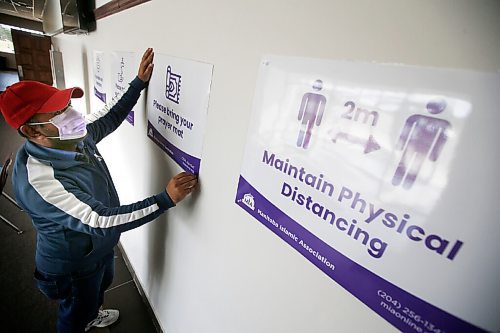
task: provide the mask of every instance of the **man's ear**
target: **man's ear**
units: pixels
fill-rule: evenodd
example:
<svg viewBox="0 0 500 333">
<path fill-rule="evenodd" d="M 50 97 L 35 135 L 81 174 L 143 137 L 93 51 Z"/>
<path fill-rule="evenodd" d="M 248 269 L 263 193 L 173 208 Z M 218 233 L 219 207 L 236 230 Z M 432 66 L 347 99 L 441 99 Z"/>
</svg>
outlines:
<svg viewBox="0 0 500 333">
<path fill-rule="evenodd" d="M 22 134 L 27 138 L 30 139 L 34 139 L 40 136 L 42 134 L 33 127 L 28 125 L 22 125 L 19 129 Z"/>
</svg>

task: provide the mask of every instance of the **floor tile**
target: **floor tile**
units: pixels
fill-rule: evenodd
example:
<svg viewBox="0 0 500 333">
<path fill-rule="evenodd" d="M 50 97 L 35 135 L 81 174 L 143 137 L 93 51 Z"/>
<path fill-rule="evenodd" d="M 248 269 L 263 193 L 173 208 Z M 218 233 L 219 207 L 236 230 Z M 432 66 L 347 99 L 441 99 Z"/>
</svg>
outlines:
<svg viewBox="0 0 500 333">
<path fill-rule="evenodd" d="M 156 333 L 156 330 L 144 303 L 134 283 L 128 283 L 115 289 L 110 290 L 105 293 L 104 308 L 114 308 L 120 310 L 120 320 L 115 324 L 110 327 L 111 333 L 130 333 L 134 332 L 147 333 Z"/>
<path fill-rule="evenodd" d="M 132 277 L 126 265 L 121 253 L 120 249 L 117 247 L 115 247 L 115 274 L 112 285 L 109 287 L 112 288 L 132 280 Z"/>
</svg>

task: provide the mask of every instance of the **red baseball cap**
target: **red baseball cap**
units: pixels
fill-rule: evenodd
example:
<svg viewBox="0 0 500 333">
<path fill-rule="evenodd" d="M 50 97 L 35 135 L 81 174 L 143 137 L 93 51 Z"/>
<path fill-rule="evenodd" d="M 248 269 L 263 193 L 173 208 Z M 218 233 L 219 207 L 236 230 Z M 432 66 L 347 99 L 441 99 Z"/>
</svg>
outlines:
<svg viewBox="0 0 500 333">
<path fill-rule="evenodd" d="M 68 106 L 71 98 L 79 98 L 83 96 L 83 90 L 77 87 L 61 90 L 40 82 L 26 80 L 17 83 L 8 87 L 0 96 L 0 110 L 8 124 L 13 128 L 18 129 L 37 113 L 49 113 L 56 112 L 63 109 Z"/>
</svg>

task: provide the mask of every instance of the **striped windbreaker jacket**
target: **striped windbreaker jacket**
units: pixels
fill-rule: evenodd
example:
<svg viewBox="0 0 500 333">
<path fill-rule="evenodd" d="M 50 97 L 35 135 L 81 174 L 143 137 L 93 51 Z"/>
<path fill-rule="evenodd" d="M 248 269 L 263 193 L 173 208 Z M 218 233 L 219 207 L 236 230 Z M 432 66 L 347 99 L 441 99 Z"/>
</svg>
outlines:
<svg viewBox="0 0 500 333">
<path fill-rule="evenodd" d="M 44 147 L 28 141 L 18 151 L 13 172 L 13 186 L 18 203 L 31 217 L 37 231 L 36 266 L 42 272 L 53 274 L 66 274 L 83 268 L 94 263 L 112 252 L 119 239 L 121 232 L 135 228 L 153 220 L 174 204 L 165 191 L 135 203 L 127 205 L 120 205 L 119 198 L 108 169 L 97 148 L 96 144 L 120 125 L 137 101 L 145 84 L 136 77 L 125 94 L 109 112 L 92 123 L 87 125 L 88 135 L 80 144 L 77 153 Z"/>
</svg>

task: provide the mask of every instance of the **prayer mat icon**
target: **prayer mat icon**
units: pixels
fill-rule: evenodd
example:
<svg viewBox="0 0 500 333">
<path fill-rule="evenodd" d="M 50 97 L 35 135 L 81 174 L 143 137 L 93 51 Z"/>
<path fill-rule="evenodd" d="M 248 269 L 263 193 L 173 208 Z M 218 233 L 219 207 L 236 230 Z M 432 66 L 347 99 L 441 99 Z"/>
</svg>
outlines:
<svg viewBox="0 0 500 333">
<path fill-rule="evenodd" d="M 181 83 L 181 75 L 173 73 L 170 66 L 167 67 L 166 80 L 166 88 L 165 95 L 167 99 L 177 104 L 179 104 L 180 91 Z"/>
</svg>

